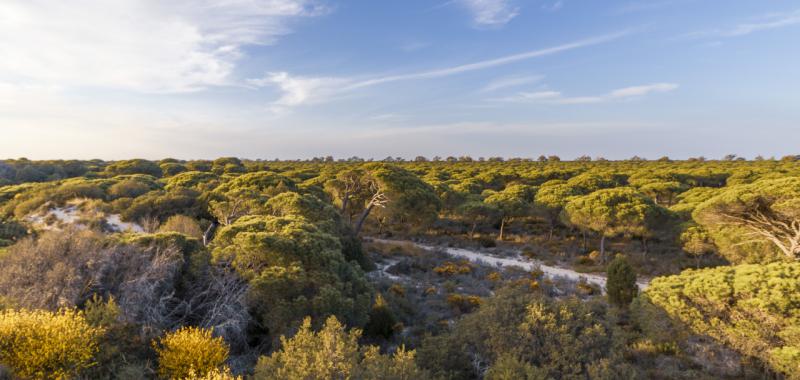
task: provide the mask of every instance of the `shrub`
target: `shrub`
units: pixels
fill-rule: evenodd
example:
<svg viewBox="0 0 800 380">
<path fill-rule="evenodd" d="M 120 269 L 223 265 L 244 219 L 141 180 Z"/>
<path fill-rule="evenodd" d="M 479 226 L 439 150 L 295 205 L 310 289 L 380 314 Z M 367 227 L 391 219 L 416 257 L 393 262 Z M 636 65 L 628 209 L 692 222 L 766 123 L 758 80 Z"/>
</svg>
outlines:
<svg viewBox="0 0 800 380">
<path fill-rule="evenodd" d="M 174 215 L 169 217 L 165 223 L 160 226 L 159 232 L 176 232 L 198 239 L 202 239 L 203 235 L 203 232 L 198 223 L 195 219 L 184 215 Z"/>
<path fill-rule="evenodd" d="M 378 294 L 376 297 L 375 302 L 369 315 L 369 320 L 364 328 L 364 332 L 367 336 L 376 337 L 382 337 L 386 339 L 390 338 L 394 331 L 397 321 L 395 317 L 382 295 Z"/>
<path fill-rule="evenodd" d="M 164 163 L 159 165 L 164 175 L 164 176 L 168 177 L 176 175 L 180 173 L 185 172 L 188 170 L 184 165 L 177 163 Z"/>
<path fill-rule="evenodd" d="M 13 220 L 11 221 L 0 221 L 0 247 L 12 244 L 18 239 L 23 237 L 27 234 L 27 230 L 25 226 L 18 222 Z"/>
<path fill-rule="evenodd" d="M 68 200 L 78 198 L 103 199 L 105 195 L 104 191 L 97 182 L 85 182 L 81 179 L 74 179 L 64 183 L 53 191 L 51 194 L 48 194 L 48 200 L 53 201 L 59 204 L 63 204 Z"/>
<path fill-rule="evenodd" d="M 281 350 L 259 360 L 255 369 L 254 380 L 281 379 L 306 379 L 311 380 L 334 379 L 376 379 L 399 380 L 421 380 L 427 378 L 426 374 L 417 367 L 414 360 L 415 351 L 406 351 L 402 346 L 391 356 L 380 354 L 378 348 L 373 346 L 360 347 L 358 343 L 361 331 L 357 329 L 348 331 L 334 316 L 327 319 L 323 328 L 318 332 L 311 331 L 311 318 L 305 318 L 300 329 L 292 339 L 281 337 Z"/>
<path fill-rule="evenodd" d="M 92 293 L 88 293 L 87 284 L 96 284 L 95 279 L 101 270 L 107 251 L 103 246 L 102 236 L 94 232 L 69 229 L 64 231 L 52 231 L 42 234 L 39 239 L 27 238 L 8 248 L 8 254 L 0 258 L 0 297 L 7 297 L 22 308 L 56 310 L 62 307 L 74 307 L 87 300 Z"/>
<path fill-rule="evenodd" d="M 627 307 L 638 293 L 638 287 L 636 283 L 636 274 L 634 270 L 624 257 L 619 255 L 608 265 L 607 272 L 607 281 L 606 286 L 608 294 L 609 302 L 617 306 L 623 307 Z"/>
<path fill-rule="evenodd" d="M 189 172 L 184 172 L 171 177 L 165 181 L 165 188 L 168 190 L 178 187 L 194 188 L 196 189 L 206 185 L 213 187 L 217 184 L 218 178 L 215 174 L 197 171 L 187 171 Z"/>
<path fill-rule="evenodd" d="M 114 198 L 135 198 L 144 194 L 150 191 L 151 187 L 141 181 L 133 180 L 125 180 L 118 182 L 111 186 L 108 191 L 109 195 Z"/>
<path fill-rule="evenodd" d="M 192 327 L 185 327 L 167 334 L 157 342 L 153 343 L 158 355 L 158 372 L 161 377 L 167 379 L 181 379 L 201 376 L 206 376 L 214 371 L 218 371 L 223 365 L 228 356 L 229 348 L 221 337 L 212 337 L 211 330 Z"/>
<path fill-rule="evenodd" d="M 800 329 L 797 324 L 800 319 L 800 263 L 751 264 L 699 270 L 687 270 L 678 275 L 660 277 L 653 280 L 640 301 L 646 306 L 653 305 L 663 310 L 669 316 L 687 326 L 692 332 L 712 337 L 742 354 L 757 358 L 772 370 L 789 375 L 788 378 L 796 378 L 800 371 Z"/>
<path fill-rule="evenodd" d="M 575 264 L 580 265 L 594 265 L 595 261 L 590 257 L 586 256 L 580 256 L 575 259 Z"/>
<path fill-rule="evenodd" d="M 153 191 L 139 197 L 135 198 L 129 207 L 120 211 L 123 220 L 136 222 L 149 217 L 156 218 L 160 221 L 164 221 L 170 216 L 177 214 L 182 214 L 192 216 L 202 215 L 207 207 L 202 200 L 198 199 L 200 195 L 197 191 L 185 188 L 177 188 L 167 192 L 159 191 Z"/>
<path fill-rule="evenodd" d="M 496 241 L 493 239 L 489 237 L 482 237 L 478 238 L 478 240 L 479 244 L 484 248 L 491 248 L 496 247 Z"/>
<path fill-rule="evenodd" d="M 64 310 L 57 312 L 17 310 L 7 310 L 0 313 L 0 363 L 7 366 L 18 376 L 25 378 L 41 378 L 64 379 L 75 378 L 80 372 L 94 365 L 94 357 L 98 350 L 98 341 L 104 331 L 100 328 L 91 327 L 82 314 L 71 310 Z"/>
<path fill-rule="evenodd" d="M 576 286 L 576 290 L 578 294 L 586 296 L 593 295 L 599 293 L 599 291 L 596 287 L 595 285 L 589 283 L 584 280 L 580 280 L 575 286 Z"/>
<path fill-rule="evenodd" d="M 473 310 L 478 307 L 482 303 L 482 299 L 480 297 L 471 295 L 452 294 L 447 296 L 447 303 L 452 307 L 463 313 L 467 313 Z"/>
<path fill-rule="evenodd" d="M 227 368 L 213 370 L 204 375 L 199 375 L 194 372 L 196 371 L 190 371 L 190 375 L 180 380 L 241 380 L 244 378 L 240 376 L 236 376 L 231 373 L 230 369 L 226 367 Z"/>
<path fill-rule="evenodd" d="M 530 380 L 547 379 L 547 371 L 538 368 L 529 363 L 525 362 L 510 354 L 502 354 L 487 371 L 485 378 L 487 380 Z"/>
<path fill-rule="evenodd" d="M 358 341 L 360 334 L 359 330 L 346 331 L 345 327 L 334 317 L 330 317 L 326 322 L 324 328 L 317 333 L 311 330 L 311 318 L 306 318 L 297 334 L 291 340 L 281 336 L 282 350 L 274 353 L 268 357 L 262 357 L 259 361 L 255 371 L 255 379 L 320 379 L 349 378 L 359 362 Z"/>
<path fill-rule="evenodd" d="M 416 366 L 415 359 L 415 351 L 407 351 L 404 346 L 400 346 L 391 356 L 387 355 L 381 355 L 378 347 L 370 346 L 364 350 L 364 358 L 355 378 L 363 379 L 388 380 L 424 380 L 429 378 L 428 374 Z"/>
<path fill-rule="evenodd" d="M 406 289 L 401 284 L 395 283 L 389 289 L 390 292 L 395 295 L 401 297 L 405 297 L 406 293 Z"/>
<path fill-rule="evenodd" d="M 458 274 L 468 274 L 472 272 L 472 265 L 466 261 L 462 261 L 458 263 L 450 262 L 448 261 L 433 269 L 434 272 L 440 275 L 445 276 L 450 276 Z"/>
<path fill-rule="evenodd" d="M 106 172 L 111 176 L 129 174 L 144 174 L 151 175 L 155 177 L 161 177 L 162 173 L 162 169 L 154 162 L 141 159 L 131 159 L 133 160 L 118 161 L 111 164 L 106 168 Z"/>
</svg>

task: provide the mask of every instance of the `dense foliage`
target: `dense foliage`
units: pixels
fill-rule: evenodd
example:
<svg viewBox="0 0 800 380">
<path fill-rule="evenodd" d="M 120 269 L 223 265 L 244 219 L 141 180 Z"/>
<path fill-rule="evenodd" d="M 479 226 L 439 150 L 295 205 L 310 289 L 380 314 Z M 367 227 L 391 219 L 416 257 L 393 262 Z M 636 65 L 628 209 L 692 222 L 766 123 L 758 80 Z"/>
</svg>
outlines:
<svg viewBox="0 0 800 380">
<path fill-rule="evenodd" d="M 608 294 L 608 298 L 610 303 L 617 306 L 624 307 L 628 306 L 634 299 L 638 292 L 638 286 L 636 282 L 636 274 L 634 270 L 623 256 L 618 256 L 608 265 L 607 272 L 607 282 L 606 287 Z"/>
<path fill-rule="evenodd" d="M 221 337 L 212 337 L 211 330 L 188 327 L 184 327 L 161 338 L 153 344 L 158 356 L 159 374 L 162 378 L 173 379 L 183 379 L 191 376 L 204 377 L 213 372 L 221 369 L 228 357 L 229 348 Z"/>
<path fill-rule="evenodd" d="M 98 351 L 98 340 L 103 331 L 89 325 L 82 314 L 74 311 L 64 310 L 56 312 L 19 310 L 7 310 L 0 312 L 0 362 L 12 369 L 16 375 L 26 378 L 70 379 L 95 364 L 94 357 Z"/>
<path fill-rule="evenodd" d="M 34 161 L 23 159 L 0 161 L 0 369 L 22 378 L 230 378 L 255 374 L 256 378 L 328 378 L 399 379 L 698 378 L 752 374 L 790 377 L 800 371 L 800 306 L 797 261 L 800 257 L 800 161 L 793 155 L 780 160 L 598 160 L 445 158 L 368 162 L 363 160 L 257 161 L 225 157 L 214 160 Z M 479 251 L 510 259 L 529 258 L 546 264 L 607 277 L 606 288 L 587 282 L 550 278 L 537 271 L 484 265 L 403 246 L 384 249 L 377 243 L 361 244 L 374 238 L 392 238 Z M 645 293 L 638 295 L 637 275 L 641 284 L 654 278 Z"/>
<path fill-rule="evenodd" d="M 405 351 L 402 347 L 390 357 L 380 354 L 377 347 L 361 347 L 358 342 L 361 332 L 357 329 L 347 331 L 334 316 L 326 320 L 324 327 L 318 333 L 310 329 L 310 319 L 306 319 L 295 336 L 290 339 L 282 338 L 282 349 L 260 360 L 255 371 L 254 379 L 301 379 L 322 380 L 326 379 L 399 380 L 419 380 L 425 375 L 414 363 L 415 351 Z"/>
<path fill-rule="evenodd" d="M 679 275 L 656 278 L 646 292 L 646 301 L 663 308 L 665 312 L 698 333 L 714 337 L 744 354 L 760 358 L 775 371 L 796 377 L 800 372 L 800 263 L 775 263 L 766 265 L 743 265 L 700 270 L 689 270 Z"/>
</svg>

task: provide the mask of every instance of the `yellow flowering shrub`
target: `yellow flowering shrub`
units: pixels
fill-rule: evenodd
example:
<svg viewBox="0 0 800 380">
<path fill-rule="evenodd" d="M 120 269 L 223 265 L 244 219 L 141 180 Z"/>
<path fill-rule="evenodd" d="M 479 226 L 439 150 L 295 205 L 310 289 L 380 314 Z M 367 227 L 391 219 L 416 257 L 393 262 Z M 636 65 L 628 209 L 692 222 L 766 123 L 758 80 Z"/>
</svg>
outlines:
<svg viewBox="0 0 800 380">
<path fill-rule="evenodd" d="M 473 310 L 478 307 L 482 303 L 482 299 L 480 297 L 472 295 L 452 294 L 447 296 L 447 303 L 452 307 L 458 310 L 463 313 L 469 312 Z"/>
<path fill-rule="evenodd" d="M 229 368 L 225 367 L 221 369 L 216 369 L 212 370 L 204 375 L 198 375 L 195 370 L 190 370 L 190 373 L 185 377 L 180 380 L 243 380 L 243 377 L 234 375 L 231 372 Z"/>
<path fill-rule="evenodd" d="M 56 313 L 42 310 L 5 310 L 0 313 L 0 362 L 12 370 L 16 376 L 23 378 L 50 379 L 68 379 L 76 377 L 81 371 L 94 365 L 94 357 L 98 350 L 98 342 L 103 333 L 103 329 L 90 326 L 82 313 L 72 310 L 63 310 Z"/>
<path fill-rule="evenodd" d="M 204 379 L 210 374 L 219 372 L 228 356 L 229 348 L 221 337 L 213 337 L 211 330 L 192 327 L 185 327 L 167 334 L 158 341 L 153 343 L 158 355 L 158 375 L 165 379 L 193 379 L 197 378 Z"/>
<path fill-rule="evenodd" d="M 451 276 L 459 274 L 468 274 L 472 272 L 473 266 L 467 261 L 463 260 L 457 263 L 448 261 L 439 266 L 436 267 L 432 270 L 436 273 L 443 276 Z"/>
</svg>

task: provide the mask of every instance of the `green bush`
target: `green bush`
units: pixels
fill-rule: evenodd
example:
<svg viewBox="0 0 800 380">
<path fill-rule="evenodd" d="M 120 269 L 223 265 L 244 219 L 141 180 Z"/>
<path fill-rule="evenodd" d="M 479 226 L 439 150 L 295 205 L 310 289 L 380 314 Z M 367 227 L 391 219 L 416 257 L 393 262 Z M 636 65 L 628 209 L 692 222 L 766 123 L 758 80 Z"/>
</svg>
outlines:
<svg viewBox="0 0 800 380">
<path fill-rule="evenodd" d="M 146 174 L 158 178 L 162 176 L 162 169 L 154 162 L 141 159 L 131 159 L 133 160 L 118 161 L 112 163 L 105 168 L 109 176 L 114 176 L 128 174 Z"/>
<path fill-rule="evenodd" d="M 638 286 L 636 282 L 636 273 L 625 257 L 619 254 L 607 267 L 607 281 L 606 286 L 609 302 L 614 305 L 621 307 L 627 307 L 638 293 Z"/>
<path fill-rule="evenodd" d="M 310 318 L 305 318 L 300 329 L 291 339 L 281 337 L 281 349 L 268 357 L 262 357 L 256 366 L 254 380 L 312 379 L 316 380 L 331 379 L 398 380 L 423 380 L 427 378 L 427 374 L 416 367 L 414 359 L 415 351 L 407 351 L 402 347 L 391 356 L 380 354 L 377 347 L 360 347 L 358 343 L 361 331 L 357 329 L 348 331 L 334 316 L 326 320 L 323 328 L 318 332 L 312 331 Z"/>
<path fill-rule="evenodd" d="M 369 315 L 369 321 L 364 327 L 364 332 L 367 336 L 374 337 L 380 337 L 387 339 L 391 337 L 397 324 L 397 320 L 389 306 L 386 302 L 382 295 L 378 294 L 376 297 L 375 302 Z"/>
<path fill-rule="evenodd" d="M 775 371 L 796 377 L 800 372 L 800 304 L 800 263 L 753 264 L 698 270 L 688 270 L 678 275 L 655 278 L 643 295 L 643 301 L 661 308 L 672 318 L 684 324 L 697 334 L 711 336 L 743 354 L 760 359 Z"/>
</svg>

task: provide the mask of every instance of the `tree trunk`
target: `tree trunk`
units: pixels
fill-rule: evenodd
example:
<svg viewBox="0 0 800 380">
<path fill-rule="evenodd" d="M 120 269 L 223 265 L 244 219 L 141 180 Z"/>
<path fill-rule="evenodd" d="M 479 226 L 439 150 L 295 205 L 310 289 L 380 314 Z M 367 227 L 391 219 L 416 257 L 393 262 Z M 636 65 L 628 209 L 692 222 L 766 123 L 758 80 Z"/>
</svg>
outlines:
<svg viewBox="0 0 800 380">
<path fill-rule="evenodd" d="M 587 250 L 587 241 L 586 232 L 585 230 L 581 230 L 582 236 L 582 253 L 585 253 Z"/>
<path fill-rule="evenodd" d="M 554 233 L 554 223 L 551 222 L 549 228 L 548 238 L 547 240 L 548 242 L 551 241 Z"/>
<path fill-rule="evenodd" d="M 473 222 L 469 235 L 469 238 L 472 239 L 473 239 L 474 235 L 474 232 L 476 228 L 477 224 L 477 222 Z"/>
<path fill-rule="evenodd" d="M 211 223 L 204 233 L 202 239 L 203 237 L 203 245 L 207 247 L 210 243 L 213 236 L 214 232 L 217 226 L 217 222 L 216 221 L 212 221 Z"/>
<path fill-rule="evenodd" d="M 370 204 L 364 211 L 358 221 L 355 230 L 355 235 L 357 236 L 359 235 L 365 221 L 374 206 L 374 205 Z"/>
<path fill-rule="evenodd" d="M 642 237 L 642 243 L 643 253 L 644 257 L 647 257 L 648 251 L 647 237 Z"/>
<path fill-rule="evenodd" d="M 502 241 L 504 238 L 504 227 L 506 223 L 506 219 L 504 218 L 502 219 L 501 220 L 501 224 L 500 229 L 499 236 L 498 240 Z"/>
<path fill-rule="evenodd" d="M 349 204 L 349 195 L 346 194 L 342 201 L 341 214 L 344 215 L 345 215 Z"/>
<path fill-rule="evenodd" d="M 601 235 L 600 246 L 600 251 L 602 263 L 605 263 L 606 261 L 605 246 L 605 241 L 606 237 L 605 234 L 603 234 Z"/>
</svg>

